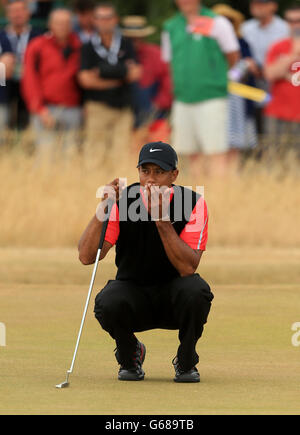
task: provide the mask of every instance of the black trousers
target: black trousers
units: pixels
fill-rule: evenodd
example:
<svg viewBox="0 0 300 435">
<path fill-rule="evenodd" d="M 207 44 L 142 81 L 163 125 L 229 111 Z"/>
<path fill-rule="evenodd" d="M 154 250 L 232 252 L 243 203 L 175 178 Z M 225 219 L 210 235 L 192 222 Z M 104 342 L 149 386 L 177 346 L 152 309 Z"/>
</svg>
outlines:
<svg viewBox="0 0 300 435">
<path fill-rule="evenodd" d="M 10 111 L 9 128 L 16 129 L 20 131 L 24 130 L 28 127 L 30 120 L 30 116 L 26 104 L 22 95 L 20 82 L 15 81 L 11 80 L 8 85 L 9 98 L 10 104 Z"/>
<path fill-rule="evenodd" d="M 199 358 L 196 352 L 196 344 L 202 335 L 210 310 L 212 301 L 214 297 L 209 286 L 198 274 L 189 277 L 177 278 L 167 284 L 152 286 L 140 286 L 133 282 L 125 281 L 109 281 L 105 288 L 97 295 L 95 303 L 95 316 L 104 330 L 108 332 L 116 342 L 120 357 L 121 364 L 128 368 L 132 366 L 132 357 L 136 348 L 137 340 L 134 333 L 156 329 L 179 330 L 180 345 L 177 354 L 181 368 L 186 372 L 199 363 Z"/>
</svg>

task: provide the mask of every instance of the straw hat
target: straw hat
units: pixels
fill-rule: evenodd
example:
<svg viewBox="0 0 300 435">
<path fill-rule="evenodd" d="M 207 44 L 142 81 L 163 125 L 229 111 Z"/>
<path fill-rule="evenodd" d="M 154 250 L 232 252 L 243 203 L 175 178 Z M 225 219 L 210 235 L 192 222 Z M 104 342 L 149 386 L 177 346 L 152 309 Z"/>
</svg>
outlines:
<svg viewBox="0 0 300 435">
<path fill-rule="evenodd" d="M 227 18 L 233 23 L 235 30 L 238 36 L 241 36 L 240 28 L 242 23 L 245 21 L 245 16 L 240 12 L 234 9 L 228 5 L 226 4 L 217 4 L 212 8 L 214 12 Z"/>
<path fill-rule="evenodd" d="M 139 38 L 150 36 L 156 32 L 156 28 L 153 26 L 149 26 L 146 18 L 142 16 L 126 16 L 122 21 L 122 32 L 124 36 L 134 38 L 134 37 Z"/>
</svg>

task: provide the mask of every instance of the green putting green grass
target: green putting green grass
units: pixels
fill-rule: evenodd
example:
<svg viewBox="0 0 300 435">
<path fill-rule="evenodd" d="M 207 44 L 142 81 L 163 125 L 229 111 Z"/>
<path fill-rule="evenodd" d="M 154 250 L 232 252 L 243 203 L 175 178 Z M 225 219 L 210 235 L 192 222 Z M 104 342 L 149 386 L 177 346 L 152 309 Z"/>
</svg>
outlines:
<svg viewBox="0 0 300 435">
<path fill-rule="evenodd" d="M 300 349 L 292 346 L 292 325 L 300 320 L 300 250 L 248 249 L 231 249 L 211 248 L 204 256 L 199 272 L 210 284 L 215 295 L 215 300 L 204 335 L 197 348 L 200 358 L 199 370 L 203 381 L 199 384 L 182 385 L 173 383 L 173 368 L 171 362 L 176 353 L 178 342 L 176 331 L 152 331 L 137 335 L 147 345 L 147 357 L 145 362 L 146 380 L 141 383 L 121 383 L 117 381 L 117 367 L 113 352 L 115 346 L 109 336 L 101 330 L 93 315 L 93 304 L 96 294 L 115 273 L 112 254 L 100 264 L 95 287 L 70 388 L 65 390 L 55 390 L 55 385 L 64 381 L 71 362 L 92 272 L 92 267 L 82 267 L 78 261 L 76 250 L 0 249 L 0 321 L 7 326 L 7 347 L 0 347 L 0 414 L 97 414 L 122 415 L 143 414 L 166 415 L 235 414 L 300 414 L 299 399 L 300 371 Z"/>
</svg>

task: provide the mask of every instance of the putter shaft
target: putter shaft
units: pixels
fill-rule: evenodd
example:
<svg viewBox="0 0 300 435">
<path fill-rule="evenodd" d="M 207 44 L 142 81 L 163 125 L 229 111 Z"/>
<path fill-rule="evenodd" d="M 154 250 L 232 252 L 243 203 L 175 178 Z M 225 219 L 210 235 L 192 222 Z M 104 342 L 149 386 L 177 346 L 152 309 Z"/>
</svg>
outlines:
<svg viewBox="0 0 300 435">
<path fill-rule="evenodd" d="M 81 324 L 77 340 L 74 354 L 70 369 L 67 373 L 67 377 L 65 382 L 61 384 L 56 385 L 56 388 L 60 389 L 69 387 L 69 377 L 73 372 L 77 354 L 82 334 L 83 329 L 85 322 L 90 300 L 93 289 L 98 267 L 103 246 L 108 225 L 111 212 L 114 203 L 110 198 L 108 201 L 107 214 L 106 219 L 103 224 L 99 246 L 96 258 L 88 294 Z"/>
<path fill-rule="evenodd" d="M 70 385 L 69 384 L 69 377 L 73 372 L 76 359 L 79 346 L 82 334 L 83 329 L 85 322 L 88 309 L 90 300 L 94 285 L 96 275 L 99 263 L 101 253 L 101 249 L 99 249 L 97 255 L 94 268 L 92 277 L 88 294 L 81 324 L 77 340 L 74 354 L 70 369 L 67 373 L 67 377 L 66 381 L 62 384 L 57 385 L 56 388 L 65 388 Z"/>
</svg>

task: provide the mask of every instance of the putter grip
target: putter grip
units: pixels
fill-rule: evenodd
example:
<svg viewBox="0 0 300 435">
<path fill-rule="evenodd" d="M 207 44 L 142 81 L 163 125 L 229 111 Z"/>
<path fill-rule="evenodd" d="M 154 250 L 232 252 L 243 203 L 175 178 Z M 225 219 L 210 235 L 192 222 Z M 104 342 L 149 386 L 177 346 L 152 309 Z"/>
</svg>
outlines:
<svg viewBox="0 0 300 435">
<path fill-rule="evenodd" d="M 103 223 L 101 235 L 99 246 L 99 249 L 102 250 L 105 239 L 106 234 L 108 226 L 111 213 L 114 203 L 113 201 L 109 199 L 108 202 L 108 210 L 107 212 L 105 221 Z"/>
</svg>

